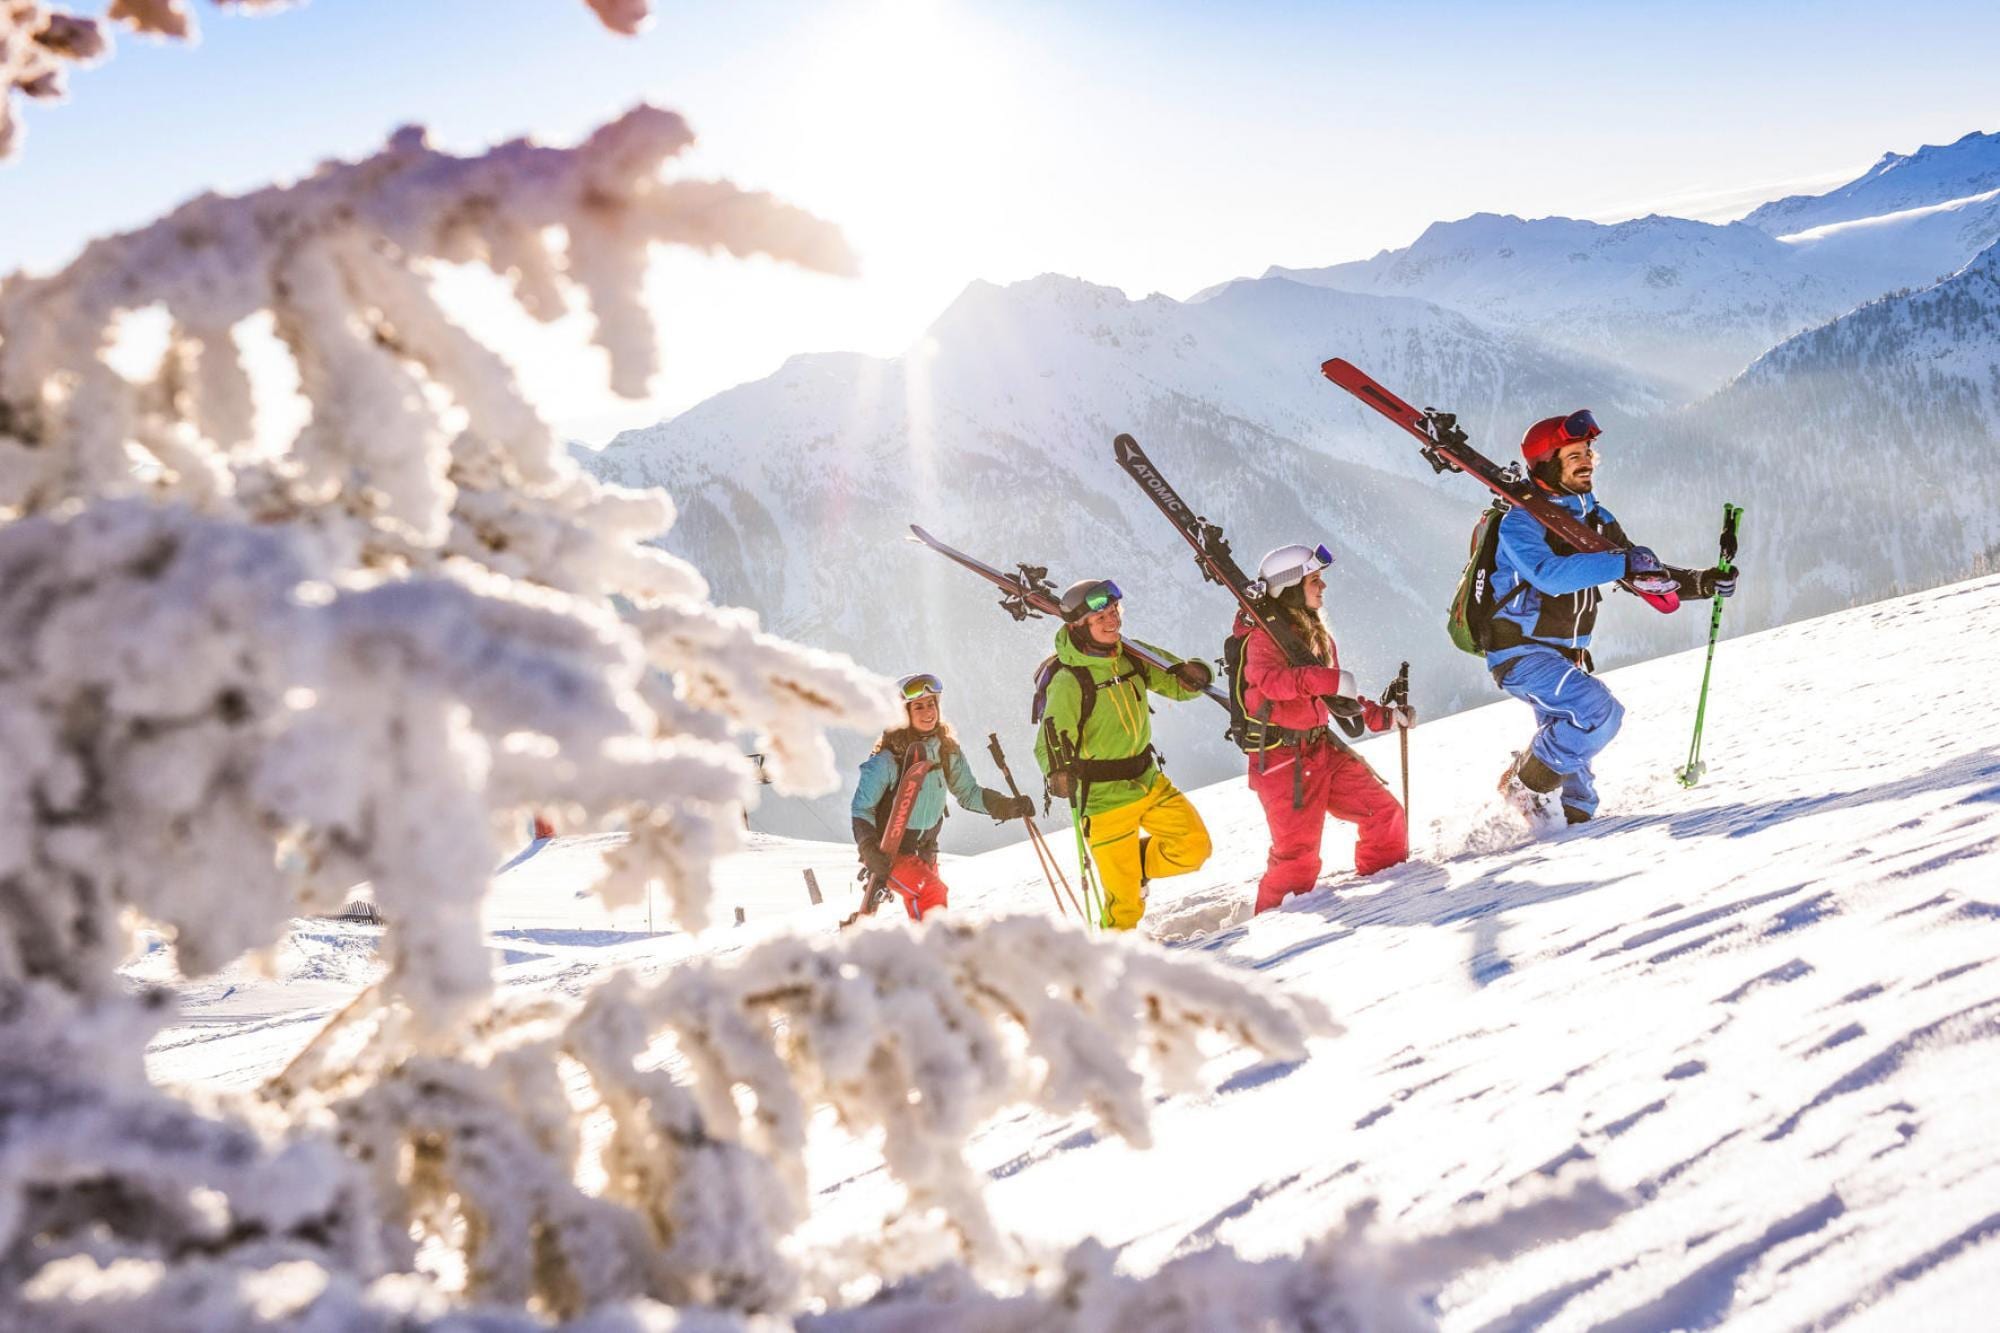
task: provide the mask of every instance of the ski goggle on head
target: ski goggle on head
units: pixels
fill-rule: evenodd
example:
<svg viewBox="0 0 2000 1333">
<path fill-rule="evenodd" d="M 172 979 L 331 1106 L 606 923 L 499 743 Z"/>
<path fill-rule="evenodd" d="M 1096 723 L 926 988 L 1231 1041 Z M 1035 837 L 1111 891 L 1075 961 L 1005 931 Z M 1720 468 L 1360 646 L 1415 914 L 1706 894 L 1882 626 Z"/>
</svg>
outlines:
<svg viewBox="0 0 2000 1333">
<path fill-rule="evenodd" d="M 944 687 L 939 677 L 931 673 L 918 673 L 904 676 L 898 680 L 897 686 L 902 698 L 907 702 L 913 702 L 922 698 L 942 695 Z"/>
<path fill-rule="evenodd" d="M 1280 567 L 1262 573 L 1263 582 L 1270 593 L 1274 594 L 1299 583 L 1330 566 L 1334 560 L 1333 554 L 1323 543 L 1309 549 L 1302 545 L 1282 548 L 1266 557 L 1265 566 L 1281 562 Z"/>
<path fill-rule="evenodd" d="M 1122 600 L 1122 592 L 1112 580 L 1103 580 L 1085 589 L 1072 606 L 1065 607 L 1068 618 L 1074 620 L 1090 614 L 1095 614 Z"/>
<path fill-rule="evenodd" d="M 1590 411 L 1586 409 L 1574 412 L 1562 421 L 1561 427 L 1565 440 L 1570 443 L 1593 440 L 1603 433 Z"/>
</svg>

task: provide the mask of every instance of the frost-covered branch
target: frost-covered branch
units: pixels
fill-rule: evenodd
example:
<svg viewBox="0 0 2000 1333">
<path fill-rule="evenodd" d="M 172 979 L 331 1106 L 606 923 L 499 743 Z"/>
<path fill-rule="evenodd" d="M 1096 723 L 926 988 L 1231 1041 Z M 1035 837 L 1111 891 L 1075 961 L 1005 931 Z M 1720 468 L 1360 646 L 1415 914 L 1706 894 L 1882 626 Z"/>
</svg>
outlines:
<svg viewBox="0 0 2000 1333">
<path fill-rule="evenodd" d="M 108 47 L 96 22 L 52 9 L 38 0 L 0 0 L 0 162 L 11 156 L 21 135 L 15 117 L 14 96 L 53 101 L 65 94 L 65 65 L 87 63 L 100 59 Z"/>
<path fill-rule="evenodd" d="M 440 265 L 484 265 L 540 320 L 587 307 L 620 391 L 644 387 L 658 348 L 639 285 L 652 246 L 690 243 L 844 272 L 852 259 L 831 226 L 759 194 L 662 175 L 692 138 L 677 115 L 640 107 L 567 151 L 514 142 L 472 159 L 439 154 L 408 130 L 379 155 L 243 198 L 199 198 L 149 228 L 94 243 L 64 272 L 0 284 L 0 1064 L 0 1327 L 412 1328 L 457 1316 L 508 1329 L 540 1315 L 600 1328 L 670 1327 L 666 1305 L 711 1307 L 717 1327 L 839 1296 L 839 1261 L 807 1245 L 809 1122 L 821 1107 L 880 1154 L 909 1204 L 875 1270 L 889 1278 L 948 1261 L 1017 1285 L 1027 1264 L 987 1210 L 967 1139 L 1010 1105 L 1086 1115 L 1140 1145 L 1158 1092 L 1197 1084 L 1222 1048 L 1295 1061 L 1331 1020 L 1231 973 L 1031 918 L 772 940 L 729 961 L 686 961 L 649 985 L 617 976 L 576 1004 L 494 997 L 482 913 L 502 828 L 531 803 L 630 834 L 599 889 L 615 901 L 663 881 L 676 921 L 698 930 L 710 917 L 710 865 L 736 847 L 756 746 L 781 790 L 817 791 L 836 782 L 828 733 L 881 727 L 901 715 L 888 684 L 846 660 L 768 635 L 749 612 L 714 605 L 698 572 L 650 544 L 674 519 L 664 495 L 606 487 L 579 471 L 480 330 L 454 324 L 431 289 Z M 386 973 L 256 1096 L 183 1097 L 149 1087 L 141 1057 L 172 1003 L 116 974 L 136 923 L 156 923 L 190 975 L 277 943 L 294 913 L 330 910 L 364 880 L 387 916 Z M 264 439 L 244 331 L 273 329 L 312 413 L 290 442 Z M 105 356 L 128 315 L 163 315 L 167 349 L 150 372 L 128 379 Z"/>
<path fill-rule="evenodd" d="M 493 1015 L 454 1058 L 400 1054 L 393 1009 L 374 1014 L 378 1038 L 339 1059 L 318 1051 L 270 1089 L 294 1114 L 331 1121 L 392 1215 L 463 1248 L 469 1300 L 540 1304 L 566 1314 L 634 1296 L 757 1312 L 794 1308 L 804 1289 L 788 1241 L 810 1211 L 805 1159 L 812 1111 L 829 1105 L 851 1134 L 874 1142 L 908 1195 L 908 1214 L 939 1219 L 926 1229 L 952 1246 L 902 1244 L 869 1256 L 872 1271 L 895 1276 L 954 1253 L 994 1273 L 1015 1272 L 1020 1256 L 984 1209 L 982 1178 L 962 1156 L 970 1134 L 1010 1105 L 1092 1115 L 1111 1132 L 1143 1145 L 1156 1089 L 1189 1082 L 1218 1050 L 1248 1050 L 1273 1060 L 1303 1059 L 1308 1037 L 1334 1030 L 1324 1013 L 1194 961 L 1165 961 L 1151 945 L 1101 942 L 1043 916 L 769 941 L 732 960 L 686 961 L 649 987 L 614 976 L 570 1016 L 545 1005 Z M 572 1099 L 600 1105 L 610 1129 L 594 1159 L 605 1184 L 593 1194 L 580 1186 L 586 1154 L 570 1111 Z M 564 1090 L 553 1054 L 576 1061 L 588 1088 Z M 677 1058 L 660 1068 L 654 1052 L 664 1044 Z"/>
<path fill-rule="evenodd" d="M 47 100 L 61 99 L 65 91 L 62 62 L 88 63 L 104 57 L 111 47 L 105 25 L 121 25 L 138 34 L 182 41 L 196 40 L 196 26 L 187 0 L 113 0 L 102 21 L 76 15 L 40 0 L 0 0 L 0 162 L 7 160 L 19 140 L 19 130 L 13 118 L 13 94 Z M 639 33 L 649 20 L 653 0 L 583 0 L 608 30 L 628 36 Z M 251 12 L 281 9 L 305 0 L 210 0 L 218 7 Z"/>
</svg>

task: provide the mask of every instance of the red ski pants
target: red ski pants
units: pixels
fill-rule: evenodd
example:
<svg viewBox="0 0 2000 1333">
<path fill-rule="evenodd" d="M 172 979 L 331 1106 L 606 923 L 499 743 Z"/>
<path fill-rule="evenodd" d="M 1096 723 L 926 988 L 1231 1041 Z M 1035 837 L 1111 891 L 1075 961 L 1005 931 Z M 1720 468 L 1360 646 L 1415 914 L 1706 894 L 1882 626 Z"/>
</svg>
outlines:
<svg viewBox="0 0 2000 1333">
<path fill-rule="evenodd" d="M 1267 869 L 1259 884 L 1256 911 L 1260 913 L 1278 906 L 1287 895 L 1312 890 L 1321 869 L 1321 844 L 1325 818 L 1332 817 L 1359 825 L 1355 871 L 1364 876 L 1408 859 L 1408 838 L 1405 811 L 1363 761 L 1324 739 L 1302 747 L 1277 748 L 1250 758 L 1248 781 L 1262 803 L 1271 835 Z"/>
<path fill-rule="evenodd" d="M 898 856 L 892 863 L 888 881 L 890 887 L 901 899 L 911 920 L 921 920 L 932 910 L 946 906 L 948 891 L 946 884 L 938 875 L 935 867 L 916 854 Z"/>
</svg>

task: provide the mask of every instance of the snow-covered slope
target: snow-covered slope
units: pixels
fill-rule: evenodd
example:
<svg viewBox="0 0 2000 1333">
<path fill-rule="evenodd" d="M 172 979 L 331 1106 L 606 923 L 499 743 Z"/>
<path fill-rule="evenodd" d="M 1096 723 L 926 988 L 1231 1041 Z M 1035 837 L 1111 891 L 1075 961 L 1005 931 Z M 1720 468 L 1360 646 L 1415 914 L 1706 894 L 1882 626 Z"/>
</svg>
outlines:
<svg viewBox="0 0 2000 1333">
<path fill-rule="evenodd" d="M 1784 244 L 1797 250 L 1811 268 L 1845 274 L 1851 288 L 1879 296 L 1905 286 L 1926 286 L 1947 277 L 2000 238 L 2000 188 L 1969 196 L 1874 217 L 1829 223 L 1780 238 Z"/>
<path fill-rule="evenodd" d="M 660 426 L 619 436 L 594 464 L 608 480 L 666 487 L 682 513 L 664 543 L 701 567 L 722 599 L 755 608 L 782 634 L 841 650 L 890 675 L 927 668 L 947 677 L 946 715 L 975 739 L 1000 729 L 1023 771 L 1030 676 L 1049 646 L 1049 622 L 1017 626 L 998 613 L 988 586 L 904 540 L 911 521 L 995 564 L 1044 563 L 1058 584 L 1085 576 L 1116 577 L 1127 591 L 1130 631 L 1184 655 L 1216 656 L 1233 604 L 1199 577 L 1181 540 L 1112 459 L 1111 437 L 1132 431 L 1189 500 L 1223 523 L 1247 563 L 1284 542 L 1324 540 L 1338 552 L 1331 599 L 1345 660 L 1378 690 L 1402 658 L 1413 658 L 1419 705 L 1437 711 L 1478 697 L 1488 686 L 1477 662 L 1453 651 L 1438 626 L 1483 494 L 1462 478 L 1436 478 L 1394 428 L 1324 382 L 1316 368 L 1327 355 L 1347 355 L 1418 400 L 1453 406 L 1482 440 L 1515 441 L 1525 421 L 1585 402 L 1616 431 L 1657 401 L 1635 380 L 1421 302 L 1344 293 L 1275 279 L 1241 284 L 1207 302 L 1129 301 L 1118 292 L 1050 275 L 1003 289 L 974 283 L 907 355 L 887 362 L 848 355 L 797 357 L 771 378 L 727 392 Z M 1178 781 L 1210 781 L 1235 762 L 1207 705 L 1161 709 L 1157 720 Z M 1612 657 L 1686 642 L 1678 627 L 1627 621 L 1633 639 L 1609 644 Z M 768 826 L 799 834 L 814 827 L 802 819 Z M 952 840 L 975 835 L 981 820 L 954 826 Z M 1689 539 L 1708 522 L 1690 515 Z"/>
<path fill-rule="evenodd" d="M 1743 223 L 1778 237 L 1830 224 L 1883 216 L 2000 189 L 2000 133 L 1970 132 L 1948 146 L 1925 145 L 1912 154 L 1886 153 L 1873 167 L 1851 182 L 1819 195 L 1786 197 L 1763 205 L 1744 216 Z"/>
<path fill-rule="evenodd" d="M 1627 1212 L 1602 1232 L 1532 1254 L 1441 1293 L 1441 1322 L 1451 1329 L 1985 1328 L 2000 1242 L 2000 1166 L 1989 1123 L 2000 1085 L 2000 718 L 1988 696 L 2000 619 L 2000 579 L 1984 579 L 1724 643 L 1718 654 L 1702 785 L 1683 791 L 1669 775 L 1684 756 L 1701 658 L 1687 653 L 1611 674 L 1628 722 L 1603 761 L 1604 818 L 1550 840 L 1484 852 L 1493 775 L 1531 726 L 1525 708 L 1507 703 L 1418 729 L 1412 749 L 1419 862 L 1361 884 L 1343 879 L 1256 921 L 1214 930 L 1189 944 L 1326 999 L 1351 1032 L 1302 1066 L 1245 1068 L 1215 1096 L 1166 1107 L 1155 1154 L 1131 1154 L 1070 1123 L 996 1126 L 988 1150 L 1007 1221 L 1027 1232 L 1120 1244 L 1135 1270 L 1220 1242 L 1259 1255 L 1289 1251 L 1349 1206 L 1374 1197 L 1387 1224 L 1427 1231 L 1474 1216 L 1551 1178 L 1593 1173 L 1627 1195 Z M 1220 863 L 1188 882 L 1156 883 L 1158 921 L 1211 921 L 1253 894 L 1262 823 L 1241 783 L 1194 795 L 1220 833 Z M 1329 864 L 1340 865 L 1352 838 L 1328 837 Z"/>
<path fill-rule="evenodd" d="M 1371 1200 L 1379 1234 L 1418 1238 L 1478 1223 L 1555 1185 L 1594 1177 L 1624 1201 L 1608 1226 L 1473 1272 L 1437 1291 L 1430 1309 L 1445 1329 L 1968 1329 L 1988 1326 L 2000 1220 L 2000 1167 L 1990 1132 L 2000 1069 L 2000 712 L 1989 705 L 1993 645 L 2000 636 L 2000 578 L 1987 578 L 1726 642 L 1718 651 L 1702 785 L 1683 791 L 1669 775 L 1682 760 L 1702 659 L 1686 653 L 1609 674 L 1628 719 L 1599 768 L 1606 799 L 1601 820 L 1542 842 L 1524 843 L 1492 796 L 1492 778 L 1531 725 L 1525 708 L 1507 702 L 1418 728 L 1412 743 L 1416 860 L 1364 883 L 1338 872 L 1353 839 L 1332 831 L 1324 887 L 1267 916 L 1241 921 L 1263 858 L 1262 820 L 1240 779 L 1192 793 L 1217 835 L 1217 856 L 1198 874 L 1155 883 L 1150 929 L 1330 1005 L 1348 1029 L 1298 1064 L 1245 1066 L 1210 1095 L 1171 1097 L 1156 1110 L 1154 1149 L 1133 1151 L 1081 1119 L 1023 1115 L 991 1124 L 976 1142 L 1001 1222 L 1034 1246 L 1097 1237 L 1135 1274 L 1225 1245 L 1247 1259 L 1289 1254 Z M 900 1202 L 871 1149 L 819 1126 L 814 1231 L 875 1244 Z M 689 949 L 727 948 L 763 927 L 589 948 L 508 969 L 517 990 L 562 989 L 620 962 L 659 968 Z M 958 911 L 1047 910 L 1027 848 L 1013 847 L 949 867 Z M 1160 1310 L 1156 1327 L 1191 1330 L 1227 1316 L 1227 1292 L 1261 1280 L 1220 1263 L 1205 1272 L 1215 1306 Z M 227 1025 L 164 1033 L 152 1066 L 167 1079 L 197 1071 Z M 902 1327 L 952 1327 L 976 1297 L 946 1286 L 910 1299 Z M 1398 1261 L 1417 1273 L 1456 1268 L 1461 1250 L 1417 1241 Z M 227 1078 L 261 1078 L 285 1058 L 276 1043 Z M 1367 752 L 1393 773 L 1394 750 L 1376 743 Z"/>
</svg>

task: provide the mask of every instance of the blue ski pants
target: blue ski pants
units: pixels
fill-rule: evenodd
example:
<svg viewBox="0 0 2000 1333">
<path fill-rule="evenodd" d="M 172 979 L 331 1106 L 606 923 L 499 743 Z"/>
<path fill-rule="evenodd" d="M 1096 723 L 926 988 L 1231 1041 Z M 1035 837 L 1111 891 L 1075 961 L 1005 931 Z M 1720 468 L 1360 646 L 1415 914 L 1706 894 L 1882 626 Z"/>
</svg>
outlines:
<svg viewBox="0 0 2000 1333">
<path fill-rule="evenodd" d="M 1495 672 L 1503 689 L 1532 706 L 1539 726 L 1531 745 L 1533 753 L 1553 771 L 1563 775 L 1562 804 L 1585 815 L 1593 815 L 1599 804 L 1590 762 L 1618 733 L 1625 709 L 1600 680 L 1562 654 L 1552 650 L 1530 649 Z"/>
</svg>

